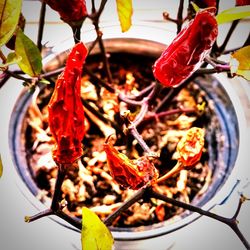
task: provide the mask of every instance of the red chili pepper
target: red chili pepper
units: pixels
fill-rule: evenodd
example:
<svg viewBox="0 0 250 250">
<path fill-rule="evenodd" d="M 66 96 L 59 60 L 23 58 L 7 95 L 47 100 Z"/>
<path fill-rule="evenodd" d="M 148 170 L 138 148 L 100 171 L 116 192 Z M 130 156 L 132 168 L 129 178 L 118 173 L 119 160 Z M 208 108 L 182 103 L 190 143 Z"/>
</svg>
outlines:
<svg viewBox="0 0 250 250">
<path fill-rule="evenodd" d="M 107 162 L 112 176 L 116 182 L 126 188 L 130 188 L 134 190 L 138 189 L 144 186 L 149 183 L 153 183 L 158 177 L 158 173 L 153 163 L 152 164 L 147 156 L 141 157 L 135 160 L 130 160 L 126 155 L 121 153 L 114 148 L 108 141 L 109 137 L 108 138 L 104 145 L 104 149 L 106 153 L 107 157 Z"/>
<path fill-rule="evenodd" d="M 179 155 L 178 159 L 185 167 L 189 167 L 194 165 L 194 164 L 200 160 L 202 153 L 202 152 L 204 145 L 204 130 L 202 129 L 197 127 L 193 127 L 187 131 L 186 135 L 182 137 L 177 146 L 177 151 Z"/>
<path fill-rule="evenodd" d="M 80 91 L 82 69 L 87 53 L 87 49 L 83 43 L 77 43 L 72 50 L 68 57 L 64 71 L 58 77 L 53 94 L 48 105 L 49 117 L 49 124 L 51 132 L 56 142 L 56 146 L 53 152 L 53 157 L 56 162 L 61 164 L 68 163 L 72 163 L 81 156 L 83 152 L 81 142 L 85 134 L 84 119 L 84 110 L 81 102 Z"/>
<path fill-rule="evenodd" d="M 250 0 L 236 0 L 236 6 L 241 6 L 250 5 Z"/>
<path fill-rule="evenodd" d="M 49 5 L 52 9 L 58 12 L 62 20 L 68 23 L 76 22 L 78 21 L 82 21 L 86 16 L 87 15 L 86 2 L 85 0 L 44 0 L 45 3 Z"/>
<path fill-rule="evenodd" d="M 215 18 L 215 8 L 210 8 L 198 12 L 195 17 L 192 21 L 190 21 L 189 25 L 181 31 L 173 41 L 162 54 L 158 60 L 154 63 L 153 71 L 155 78 L 164 85 L 168 87 L 174 87 L 180 84 L 191 75 L 194 71 L 198 69 L 202 62 L 204 58 L 209 52 L 211 48 L 217 37 L 218 31 L 218 27 L 217 22 Z"/>
<path fill-rule="evenodd" d="M 216 7 L 217 3 L 217 0 L 194 0 L 191 2 L 193 2 L 200 8 L 215 7 Z"/>
</svg>

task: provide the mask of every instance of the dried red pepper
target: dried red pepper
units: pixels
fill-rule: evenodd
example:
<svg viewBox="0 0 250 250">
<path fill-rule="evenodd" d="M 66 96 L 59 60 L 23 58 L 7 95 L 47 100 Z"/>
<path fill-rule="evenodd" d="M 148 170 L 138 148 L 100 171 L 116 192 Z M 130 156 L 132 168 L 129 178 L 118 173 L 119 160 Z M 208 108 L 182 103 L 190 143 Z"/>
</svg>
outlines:
<svg viewBox="0 0 250 250">
<path fill-rule="evenodd" d="M 164 85 L 168 87 L 174 87 L 180 84 L 191 75 L 194 71 L 198 69 L 202 62 L 204 58 L 210 50 L 217 37 L 218 33 L 218 27 L 217 22 L 215 18 L 215 8 L 208 8 L 210 9 L 205 9 L 198 12 L 195 17 L 192 21 L 190 21 L 189 25 L 181 31 L 173 41 L 162 54 L 158 60 L 154 63 L 153 71 L 155 78 Z"/>
<path fill-rule="evenodd" d="M 112 176 L 116 182 L 126 188 L 130 188 L 134 190 L 138 189 L 144 186 L 149 183 L 154 183 L 158 177 L 158 173 L 154 165 L 150 160 L 149 157 L 145 156 L 139 158 L 135 160 L 130 160 L 125 154 L 121 153 L 114 148 L 110 143 L 108 137 L 104 145 L 104 149 L 106 153 L 107 157 L 107 162 Z"/>
<path fill-rule="evenodd" d="M 81 21 L 86 17 L 87 13 L 86 5 L 86 1 L 84 0 L 44 0 L 45 3 L 49 5 L 52 9 L 58 12 L 62 20 L 68 23 L 72 24 L 72 22 L 76 22 Z"/>
<path fill-rule="evenodd" d="M 217 0 L 193 0 L 192 2 L 196 4 L 199 8 L 215 7 L 216 7 L 217 3 Z"/>
<path fill-rule="evenodd" d="M 177 151 L 179 156 L 178 161 L 182 163 L 185 167 L 193 166 L 194 164 L 200 160 L 202 153 L 202 152 L 204 145 L 204 130 L 202 129 L 197 127 L 193 127 L 187 131 L 186 135 L 182 137 L 182 138 L 178 143 L 177 147 Z"/>
<path fill-rule="evenodd" d="M 250 5 L 250 0 L 236 0 L 236 6 L 241 6 Z"/>
<path fill-rule="evenodd" d="M 56 82 L 56 85 L 48 106 L 49 116 L 49 124 L 51 132 L 56 142 L 56 146 L 53 152 L 53 157 L 56 162 L 61 164 L 68 163 L 72 163 L 81 156 L 83 152 L 81 142 L 85 134 L 84 121 L 84 110 L 81 101 L 80 92 L 82 69 L 87 53 L 87 49 L 83 43 L 77 43 L 72 50 L 68 57 L 64 71 L 59 76 Z"/>
</svg>

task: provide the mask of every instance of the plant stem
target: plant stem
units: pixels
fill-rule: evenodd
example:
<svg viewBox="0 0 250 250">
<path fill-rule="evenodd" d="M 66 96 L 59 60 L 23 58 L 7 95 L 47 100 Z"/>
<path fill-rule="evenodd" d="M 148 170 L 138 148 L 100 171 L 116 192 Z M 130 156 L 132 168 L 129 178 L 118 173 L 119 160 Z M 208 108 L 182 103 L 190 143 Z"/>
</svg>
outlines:
<svg viewBox="0 0 250 250">
<path fill-rule="evenodd" d="M 8 70 L 5 70 L 7 71 L 3 71 L 10 76 L 20 80 L 22 80 L 26 82 L 31 83 L 32 81 L 32 79 L 28 78 L 26 78 L 20 75 Z"/>
<path fill-rule="evenodd" d="M 54 213 L 51 209 L 47 209 L 43 211 L 36 214 L 32 216 L 25 216 L 25 222 L 28 222 L 29 223 L 44 217 L 54 214 Z"/>
<path fill-rule="evenodd" d="M 53 211 L 57 211 L 59 208 L 59 201 L 61 194 L 61 187 L 65 177 L 66 173 L 67 164 L 58 164 L 58 170 L 56 182 L 54 190 L 54 193 L 52 198 L 51 209 Z"/>
<path fill-rule="evenodd" d="M 1 58 L 3 63 L 6 63 L 7 58 L 6 58 L 1 49 L 0 50 L 0 58 Z"/>
<path fill-rule="evenodd" d="M 126 201 L 114 212 L 107 217 L 104 221 L 105 225 L 108 226 L 112 225 L 113 221 L 119 216 L 132 205 L 136 202 L 140 200 L 144 195 L 146 190 L 146 188 L 142 188 L 134 194 L 131 198 Z"/>
<path fill-rule="evenodd" d="M 172 87 L 167 94 L 163 99 L 158 105 L 155 109 L 154 112 L 156 113 L 160 111 L 163 107 L 170 99 L 173 95 L 174 94 L 174 90 Z"/>
<path fill-rule="evenodd" d="M 164 181 L 170 178 L 181 171 L 182 169 L 183 171 L 184 167 L 182 163 L 178 161 L 177 161 L 176 165 L 168 172 L 164 175 L 157 179 L 156 183 L 159 183 Z"/>
<path fill-rule="evenodd" d="M 146 143 L 143 139 L 141 135 L 139 133 L 135 126 L 132 125 L 132 127 L 130 124 L 129 129 L 130 132 L 133 136 L 138 142 L 144 151 L 149 154 L 153 154 L 152 153 L 150 149 Z"/>
<path fill-rule="evenodd" d="M 219 70 L 214 68 L 210 69 L 206 68 L 201 68 L 196 71 L 196 74 L 211 74 L 225 72 L 230 73 L 230 69 L 228 66 L 223 69 L 221 69 Z"/>
<path fill-rule="evenodd" d="M 75 44 L 76 44 L 81 41 L 81 25 L 74 25 L 76 26 L 71 26 L 73 34 Z"/>
<path fill-rule="evenodd" d="M 39 22 L 38 33 L 37 42 L 37 46 L 40 51 L 42 50 L 42 43 L 41 43 L 43 35 L 44 25 L 45 21 L 46 5 L 46 4 L 43 0 L 41 4 L 40 15 Z"/>
<path fill-rule="evenodd" d="M 221 54 L 224 51 L 228 43 L 233 32 L 237 26 L 239 22 L 239 20 L 234 20 L 232 23 L 230 28 L 225 38 L 223 43 L 222 44 L 219 48 L 218 50 Z"/>
<path fill-rule="evenodd" d="M 156 120 L 162 117 L 164 117 L 176 114 L 183 113 L 193 113 L 198 111 L 194 108 L 176 108 L 178 109 L 174 109 L 165 111 L 158 113 L 153 113 L 145 117 L 144 121 L 152 119 L 156 119 Z"/>
<path fill-rule="evenodd" d="M 99 10 L 96 12 L 95 4 L 94 1 L 90 1 L 92 2 L 92 14 L 93 15 L 89 16 L 92 21 L 93 25 L 94 25 L 98 41 L 99 46 L 103 59 L 104 68 L 106 73 L 107 78 L 109 83 L 112 83 L 112 77 L 108 60 L 105 47 L 102 38 L 102 33 L 100 30 L 99 26 L 99 22 L 100 16 L 107 2 L 107 0 L 102 0 L 100 4 Z"/>
<path fill-rule="evenodd" d="M 83 98 L 81 99 L 83 106 L 84 106 L 93 114 L 100 119 L 100 120 L 116 129 L 116 131 L 120 133 L 121 134 L 123 134 L 123 132 L 121 128 L 120 127 L 119 125 L 105 117 L 102 113 L 97 110 L 92 106 L 85 100 Z"/>
<path fill-rule="evenodd" d="M 238 227 L 236 219 L 234 215 L 232 218 L 227 218 L 213 213 L 202 209 L 198 207 L 176 200 L 175 200 L 164 195 L 160 194 L 156 192 L 149 188 L 148 193 L 150 197 L 162 200 L 175 206 L 176 206 L 189 210 L 193 212 L 196 212 L 202 215 L 212 218 L 225 224 L 232 228 L 233 231 L 235 232 L 246 248 L 246 249 L 250 249 L 250 245 L 246 239 L 240 231 Z M 242 199 L 241 198 L 237 209 L 235 215 L 237 216 L 239 210 L 242 203 Z"/>
<path fill-rule="evenodd" d="M 83 68 L 85 69 L 83 69 L 85 73 L 87 73 L 92 79 L 92 83 L 96 85 L 98 85 L 98 84 L 104 87 L 109 91 L 112 93 L 115 93 L 116 91 L 111 85 L 107 83 L 103 80 L 98 77 L 90 70 L 86 67 Z"/>
<path fill-rule="evenodd" d="M 181 30 L 183 22 L 183 12 L 184 0 L 180 0 L 179 3 L 178 11 L 177 16 L 177 35 Z"/>
</svg>

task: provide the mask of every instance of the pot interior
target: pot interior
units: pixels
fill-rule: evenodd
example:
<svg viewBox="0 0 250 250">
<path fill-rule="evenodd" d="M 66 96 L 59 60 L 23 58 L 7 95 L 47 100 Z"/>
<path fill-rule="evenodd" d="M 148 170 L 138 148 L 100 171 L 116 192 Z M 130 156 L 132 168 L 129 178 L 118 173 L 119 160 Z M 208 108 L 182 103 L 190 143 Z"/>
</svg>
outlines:
<svg viewBox="0 0 250 250">
<path fill-rule="evenodd" d="M 236 113 L 227 91 L 216 78 L 212 76 L 200 77 L 196 76 L 193 80 L 191 91 L 199 93 L 206 103 L 206 110 L 205 114 L 201 120 L 197 119 L 193 124 L 199 126 L 205 126 L 206 132 L 206 152 L 204 157 L 211 177 L 209 183 L 204 192 L 193 195 L 191 203 L 198 206 L 203 206 L 214 197 L 225 183 L 233 168 L 237 157 L 239 142 L 238 122 Z M 10 147 L 16 168 L 22 179 L 34 197 L 40 197 L 43 203 L 47 201 L 42 194 L 42 189 L 38 184 L 30 159 L 32 152 L 31 147 L 27 141 L 27 136 L 31 135 L 30 121 L 27 120 L 27 113 L 37 93 L 24 91 L 17 101 L 11 117 L 9 131 L 9 137 Z M 166 47 L 160 43 L 139 39 L 127 39 L 109 39 L 105 40 L 105 46 L 110 55 L 110 59 L 116 57 L 121 59 L 133 55 L 133 62 L 144 65 L 143 62 L 147 57 L 152 64 L 164 49 Z M 153 225 L 135 227 L 125 226 L 111 228 L 115 231 L 131 232 L 136 231 L 151 231 L 152 228 L 156 230 L 164 225 L 174 224 L 174 230 L 182 226 L 182 219 L 188 216 L 189 212 L 182 211 L 178 216 L 165 221 L 159 222 Z M 58 54 L 52 54 L 47 56 L 44 61 L 45 62 L 44 71 L 50 71 L 62 67 L 69 51 L 65 51 Z M 98 57 L 99 51 L 95 50 L 87 63 L 90 63 Z M 96 125 L 90 125 L 89 133 L 92 137 L 95 132 Z M 42 87 L 39 95 L 44 95 L 47 87 Z M 144 73 L 143 78 L 152 71 L 150 67 Z M 165 231 L 158 234 L 168 233 L 170 230 L 167 225 Z M 151 123 L 146 123 L 142 131 L 146 130 Z M 144 237 L 149 237 L 146 233 Z M 41 174 L 40 179 L 44 177 Z"/>
</svg>

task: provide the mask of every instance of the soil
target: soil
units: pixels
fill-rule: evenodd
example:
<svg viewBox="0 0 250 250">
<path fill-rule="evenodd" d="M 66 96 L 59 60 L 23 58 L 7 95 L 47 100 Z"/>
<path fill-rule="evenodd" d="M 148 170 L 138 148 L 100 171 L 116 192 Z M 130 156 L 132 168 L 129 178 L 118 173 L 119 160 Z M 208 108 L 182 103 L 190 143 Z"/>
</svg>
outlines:
<svg viewBox="0 0 250 250">
<path fill-rule="evenodd" d="M 96 79 L 84 73 L 82 80 L 82 98 L 94 108 L 101 112 L 109 122 L 104 122 L 85 107 L 87 133 L 83 141 L 84 153 L 80 160 L 70 167 L 62 187 L 62 200 L 66 201 L 67 205 L 64 211 L 74 216 L 81 218 L 81 209 L 83 205 L 92 209 L 103 219 L 121 205 L 123 201 L 129 198 L 135 191 L 123 188 L 113 181 L 106 162 L 106 155 L 102 146 L 106 137 L 112 133 L 116 133 L 117 139 L 115 146 L 119 151 L 124 153 L 131 158 L 137 158 L 144 153 L 134 137 L 120 133 L 124 128 L 124 121 L 121 115 L 129 109 L 131 115 L 136 114 L 139 108 L 118 101 L 117 95 L 111 93 L 96 83 Z M 207 128 L 218 121 L 213 116 L 213 105 L 206 100 L 206 96 L 196 83 L 191 82 L 164 106 L 160 112 L 177 109 L 188 109 L 188 112 L 178 112 L 171 115 L 163 115 L 158 117 L 154 115 L 154 109 L 171 90 L 163 89 L 151 107 L 149 112 L 138 129 L 145 141 L 153 151 L 159 153 L 160 156 L 155 165 L 159 171 L 160 176 L 171 169 L 176 163 L 176 145 L 186 130 L 193 126 Z M 43 203 L 51 199 L 57 173 L 57 167 L 52 158 L 51 150 L 53 146 L 47 120 L 47 105 L 51 96 L 54 84 L 52 83 L 40 91 L 38 97 L 29 108 L 24 121 L 26 156 L 31 173 L 40 191 L 38 197 Z M 189 203 L 203 196 L 211 182 L 213 175 L 209 162 L 208 142 L 207 140 L 201 160 L 190 171 L 183 170 L 177 175 L 154 187 L 159 192 L 173 198 Z M 125 94 L 136 95 L 141 90 L 150 85 L 154 80 L 152 73 L 153 58 L 129 54 L 110 54 L 111 73 L 113 71 L 113 86 Z M 172 221 L 183 213 L 183 209 L 175 207 L 155 199 L 148 199 L 134 204 L 115 221 L 114 226 L 119 227 L 135 227 L 152 224 L 167 220 Z M 106 79 L 102 64 L 97 55 L 89 57 L 86 63 L 88 69 L 94 72 L 100 79 Z M 205 108 L 200 112 L 196 111 L 197 105 Z M 114 127 L 115 123 L 118 128 Z"/>
</svg>

